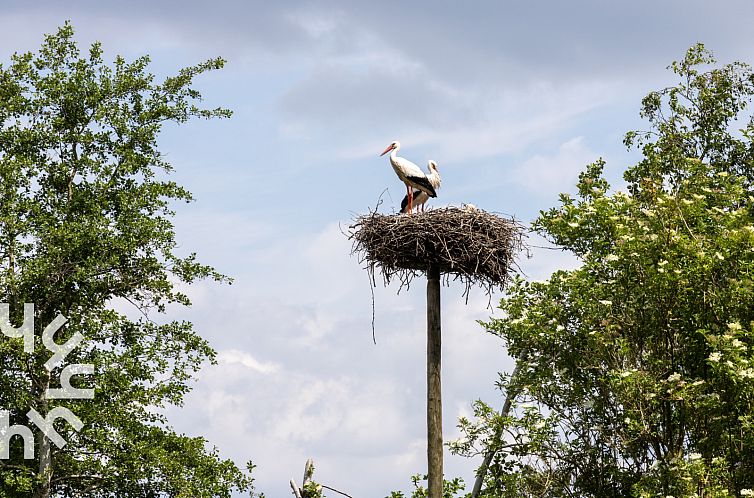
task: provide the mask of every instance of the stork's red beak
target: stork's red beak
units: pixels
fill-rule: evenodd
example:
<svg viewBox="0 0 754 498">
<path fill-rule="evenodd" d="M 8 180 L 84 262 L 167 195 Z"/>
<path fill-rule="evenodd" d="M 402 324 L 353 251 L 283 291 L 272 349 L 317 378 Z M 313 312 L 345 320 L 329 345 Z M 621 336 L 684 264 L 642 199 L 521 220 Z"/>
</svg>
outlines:
<svg viewBox="0 0 754 498">
<path fill-rule="evenodd" d="M 393 145 L 391 144 L 379 155 L 382 156 L 393 149 Z"/>
</svg>

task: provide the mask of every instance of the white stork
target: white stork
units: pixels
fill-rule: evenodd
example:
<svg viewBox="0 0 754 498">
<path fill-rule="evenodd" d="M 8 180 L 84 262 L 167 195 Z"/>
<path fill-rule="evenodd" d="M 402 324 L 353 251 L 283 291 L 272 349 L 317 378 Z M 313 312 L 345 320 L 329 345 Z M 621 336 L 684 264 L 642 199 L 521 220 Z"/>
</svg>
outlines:
<svg viewBox="0 0 754 498">
<path fill-rule="evenodd" d="M 435 189 L 423 171 L 415 164 L 397 155 L 400 145 L 399 141 L 394 141 L 382 152 L 381 156 L 390 151 L 390 162 L 395 172 L 404 183 L 407 189 L 408 203 L 408 212 L 412 212 L 413 202 L 413 190 L 416 189 L 425 193 L 430 197 L 436 197 Z"/>
<path fill-rule="evenodd" d="M 430 173 L 426 175 L 430 183 L 431 183 L 435 190 L 439 189 L 441 182 L 441 178 L 435 161 L 429 159 L 428 166 Z M 417 207 L 420 206 L 423 213 L 425 208 L 425 203 L 429 200 L 429 196 L 424 192 L 418 189 L 413 191 L 414 202 Z M 401 213 L 407 213 L 408 196 L 405 196 L 401 204 Z"/>
</svg>

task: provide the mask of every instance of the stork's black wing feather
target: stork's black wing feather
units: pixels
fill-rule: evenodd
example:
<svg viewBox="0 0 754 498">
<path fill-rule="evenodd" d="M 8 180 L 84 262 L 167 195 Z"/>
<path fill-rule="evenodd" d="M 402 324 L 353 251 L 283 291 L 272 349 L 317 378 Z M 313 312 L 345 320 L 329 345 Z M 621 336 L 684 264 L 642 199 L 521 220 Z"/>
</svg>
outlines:
<svg viewBox="0 0 754 498">
<path fill-rule="evenodd" d="M 412 183 L 418 188 L 426 193 L 433 198 L 437 197 L 435 189 L 426 176 L 421 177 L 413 176 L 408 176 L 407 180 Z"/>
</svg>

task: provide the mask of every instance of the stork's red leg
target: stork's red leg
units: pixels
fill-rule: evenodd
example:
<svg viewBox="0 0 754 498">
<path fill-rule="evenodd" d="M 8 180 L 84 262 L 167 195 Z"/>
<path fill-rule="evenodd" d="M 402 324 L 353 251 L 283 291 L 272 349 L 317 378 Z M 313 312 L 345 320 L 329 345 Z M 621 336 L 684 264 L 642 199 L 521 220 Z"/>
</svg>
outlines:
<svg viewBox="0 0 754 498">
<path fill-rule="evenodd" d="M 413 188 L 409 188 L 409 213 L 413 212 L 412 211 L 413 205 Z"/>
</svg>

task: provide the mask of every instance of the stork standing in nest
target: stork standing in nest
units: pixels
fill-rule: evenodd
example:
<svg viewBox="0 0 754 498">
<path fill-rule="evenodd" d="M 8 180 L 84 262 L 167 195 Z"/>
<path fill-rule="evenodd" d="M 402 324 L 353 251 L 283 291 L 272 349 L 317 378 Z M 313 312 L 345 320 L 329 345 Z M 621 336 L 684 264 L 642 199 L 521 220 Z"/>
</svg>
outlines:
<svg viewBox="0 0 754 498">
<path fill-rule="evenodd" d="M 415 164 L 397 155 L 400 145 L 399 141 L 394 141 L 382 152 L 381 156 L 390 152 L 390 162 L 395 172 L 404 183 L 407 189 L 408 205 L 408 213 L 411 213 L 413 206 L 413 195 L 414 189 L 422 191 L 432 198 L 437 197 L 435 188 L 422 170 Z"/>
<path fill-rule="evenodd" d="M 441 178 L 435 161 L 429 159 L 428 166 L 430 173 L 426 175 L 430 183 L 431 183 L 435 190 L 439 189 L 441 182 Z M 416 189 L 413 191 L 414 203 L 417 207 L 421 206 L 421 211 L 424 212 L 425 208 L 425 203 L 429 200 L 429 196 L 421 190 Z M 405 196 L 401 204 L 401 213 L 406 213 L 408 204 L 408 196 Z"/>
</svg>

